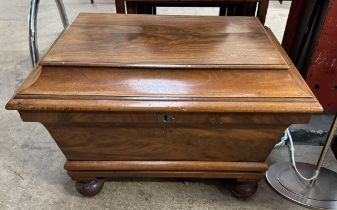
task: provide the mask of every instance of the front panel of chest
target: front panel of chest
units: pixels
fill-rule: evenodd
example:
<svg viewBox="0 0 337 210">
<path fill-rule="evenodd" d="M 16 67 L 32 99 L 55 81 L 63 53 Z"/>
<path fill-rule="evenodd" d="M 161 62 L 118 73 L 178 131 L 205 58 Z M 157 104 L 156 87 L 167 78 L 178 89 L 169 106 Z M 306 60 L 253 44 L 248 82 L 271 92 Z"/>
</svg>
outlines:
<svg viewBox="0 0 337 210">
<path fill-rule="evenodd" d="M 281 136 L 284 130 L 292 123 L 305 123 L 308 119 L 308 115 L 260 114 L 210 113 L 178 113 L 162 112 L 158 113 L 144 112 L 131 112 L 127 113 L 111 112 L 65 112 L 21 111 L 21 117 L 26 121 L 39 121 L 46 127 L 68 160 L 111 160 L 184 161 L 190 161 L 263 162 Z"/>
</svg>

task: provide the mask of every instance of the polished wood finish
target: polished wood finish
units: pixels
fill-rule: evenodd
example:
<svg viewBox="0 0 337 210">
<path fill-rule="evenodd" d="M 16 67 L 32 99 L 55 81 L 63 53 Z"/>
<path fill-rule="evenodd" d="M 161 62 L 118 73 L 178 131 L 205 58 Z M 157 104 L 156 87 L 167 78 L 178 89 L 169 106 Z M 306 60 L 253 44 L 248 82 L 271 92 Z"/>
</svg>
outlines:
<svg viewBox="0 0 337 210">
<path fill-rule="evenodd" d="M 257 181 L 262 179 L 265 175 L 265 171 L 254 172 L 246 171 L 215 171 L 186 171 L 182 170 L 176 171 L 156 171 L 158 170 L 152 171 L 151 170 L 145 171 L 112 171 L 114 170 L 106 171 L 97 171 L 93 170 L 83 171 L 78 171 L 67 171 L 68 175 L 74 180 L 80 181 L 85 180 L 83 181 L 94 179 L 97 177 L 159 177 L 166 178 L 164 177 L 173 178 L 212 178 L 235 179 L 242 179 L 255 180 Z"/>
<path fill-rule="evenodd" d="M 252 126 L 252 125 L 261 127 L 270 125 L 271 126 L 281 127 L 286 126 L 292 123 L 294 124 L 298 124 L 304 121 L 307 121 L 311 118 L 305 113 L 290 114 L 288 113 L 284 114 L 264 113 L 227 113 L 201 112 L 197 113 L 175 112 L 166 112 L 167 114 L 175 117 L 173 124 L 169 122 L 165 123 L 161 118 L 166 114 L 160 112 L 156 113 L 142 112 L 118 112 L 90 111 L 86 112 L 80 111 L 49 111 L 21 110 L 20 113 L 23 121 L 30 122 L 37 120 L 44 124 L 58 124 L 62 123 L 73 124 L 78 124 L 91 123 L 107 125 L 130 125 L 134 126 L 138 124 L 138 127 L 153 126 L 167 127 L 169 123 L 171 127 L 178 127 L 184 124 L 190 127 L 202 127 L 206 125 L 208 127 L 235 127 L 247 125 Z"/>
<path fill-rule="evenodd" d="M 204 161 L 145 161 L 66 161 L 64 168 L 67 170 L 80 170 L 78 171 L 95 170 L 107 171 L 111 170 L 116 171 L 116 170 L 127 171 L 146 171 L 150 170 L 155 171 L 161 171 L 165 170 L 170 171 L 182 170 L 187 171 L 210 171 L 214 170 L 223 171 L 262 171 L 267 169 L 267 164 L 262 162 L 226 162 Z"/>
<path fill-rule="evenodd" d="M 302 81 L 298 82 L 293 80 L 292 75 L 294 69 L 289 71 L 261 71 L 243 70 L 239 72 L 235 70 L 218 71 L 208 70 L 178 71 L 173 74 L 171 70 L 157 70 L 141 69 L 137 70 L 88 68 L 72 67 L 43 67 L 46 69 L 30 76 L 29 80 L 35 84 L 19 90 L 15 98 L 8 105 L 9 109 L 42 110 L 71 110 L 128 111 L 162 111 L 207 112 L 312 112 L 321 108 L 309 90 L 304 87 Z M 39 77 L 38 81 L 30 77 Z M 185 106 L 181 106 L 183 100 Z M 131 73 L 133 78 L 129 79 Z M 250 82 L 254 80 L 254 85 Z M 53 78 L 52 82 L 49 78 Z"/>
<path fill-rule="evenodd" d="M 27 122 L 41 122 L 49 132 L 67 159 L 65 167 L 70 177 L 78 182 L 78 191 L 85 195 L 94 195 L 102 188 L 95 178 L 126 176 L 208 178 L 231 178 L 239 182 L 232 190 L 239 196 L 247 196 L 254 193 L 257 185 L 241 183 L 249 181 L 254 183 L 262 178 L 267 167 L 265 160 L 287 127 L 293 123 L 308 123 L 311 113 L 320 113 L 322 108 L 270 31 L 262 26 L 256 18 L 248 17 L 177 17 L 98 14 L 81 14 L 67 30 L 62 34 L 7 104 L 5 108 L 19 110 L 21 118 Z M 198 25 L 205 22 L 206 28 Z"/>
<path fill-rule="evenodd" d="M 158 160 L 187 161 L 224 161 L 228 162 L 239 161 L 254 161 L 259 162 L 264 161 L 287 126 L 272 128 L 274 127 L 264 128 L 247 128 L 248 126 L 228 129 L 224 128 L 191 128 L 186 125 L 179 127 L 172 128 L 154 127 L 139 128 L 133 127 L 114 127 L 116 126 L 99 127 L 99 125 L 91 124 L 92 125 L 62 126 L 45 126 L 49 132 L 61 148 L 68 160 L 95 160 L 99 161 L 106 160 L 145 160 L 151 161 Z M 237 156 L 237 149 L 239 147 L 242 153 Z M 94 138 L 96 143 L 91 143 Z M 81 135 L 81 139 L 76 137 Z M 255 140 L 250 140 L 253 136 Z"/>
<path fill-rule="evenodd" d="M 122 160 L 126 159 L 133 160 L 205 160 L 240 161 L 244 160 L 257 161 L 264 161 L 269 150 L 274 146 L 280 135 L 290 123 L 302 123 L 310 120 L 307 114 L 286 115 L 266 114 L 245 114 L 199 113 L 155 113 L 139 112 L 135 113 L 103 112 L 74 112 L 70 113 L 62 111 L 20 111 L 21 116 L 24 121 L 38 121 L 44 124 L 69 160 Z M 246 146 L 247 140 L 254 136 L 255 146 L 259 145 L 259 150 L 255 151 Z M 174 122 L 163 121 L 165 116 L 174 116 Z M 237 156 L 235 148 L 242 146 L 242 155 Z M 208 135 L 212 143 L 205 142 L 203 136 Z M 96 144 L 90 144 L 94 138 Z M 81 136 L 81 138 L 74 138 L 74 136 Z"/>
<path fill-rule="evenodd" d="M 42 65 L 90 66 L 121 67 L 171 68 L 234 69 L 288 69 L 289 67 L 266 32 L 264 28 L 255 17 L 208 17 L 178 16 L 164 16 L 95 14 L 95 18 L 89 13 L 80 15 L 57 42 L 42 61 Z"/>
<path fill-rule="evenodd" d="M 262 24 L 264 24 L 268 8 L 269 0 L 125 0 L 116 0 L 116 9 L 117 13 L 126 13 L 125 8 L 126 6 L 128 14 L 157 14 L 156 7 L 220 7 L 219 16 L 253 16 L 257 16 Z"/>
</svg>

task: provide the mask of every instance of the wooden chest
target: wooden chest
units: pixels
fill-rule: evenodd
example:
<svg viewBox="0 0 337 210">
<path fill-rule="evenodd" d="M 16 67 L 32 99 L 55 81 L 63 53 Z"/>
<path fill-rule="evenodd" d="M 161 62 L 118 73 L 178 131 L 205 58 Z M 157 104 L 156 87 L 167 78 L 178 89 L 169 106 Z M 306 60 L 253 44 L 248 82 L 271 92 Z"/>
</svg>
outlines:
<svg viewBox="0 0 337 210">
<path fill-rule="evenodd" d="M 288 126 L 295 123 L 307 123 L 311 113 L 321 112 L 322 108 L 270 31 L 262 26 L 256 17 L 210 17 L 92 14 L 80 14 L 75 20 L 56 41 L 6 106 L 7 109 L 19 110 L 22 120 L 29 122 L 42 122 L 66 157 L 65 168 L 72 179 L 77 181 L 77 190 L 84 195 L 91 196 L 99 192 L 103 184 L 103 178 L 120 176 L 230 178 L 237 181 L 232 186 L 232 192 L 238 196 L 248 196 L 254 193 L 257 187 L 256 182 L 263 177 L 267 167 L 265 160 Z"/>
</svg>

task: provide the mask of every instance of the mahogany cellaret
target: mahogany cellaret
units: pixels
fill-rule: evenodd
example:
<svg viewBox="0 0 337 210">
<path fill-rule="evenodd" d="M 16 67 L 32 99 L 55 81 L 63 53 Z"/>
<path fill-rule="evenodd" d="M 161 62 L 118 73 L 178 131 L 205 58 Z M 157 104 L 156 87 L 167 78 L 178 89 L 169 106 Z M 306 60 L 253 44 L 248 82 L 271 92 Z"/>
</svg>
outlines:
<svg viewBox="0 0 337 210">
<path fill-rule="evenodd" d="M 18 110 L 24 122 L 40 122 L 45 126 L 67 159 L 65 168 L 72 179 L 77 181 L 76 185 L 79 192 L 87 196 L 92 196 L 98 193 L 103 185 L 105 177 L 178 177 L 201 178 L 228 178 L 236 180 L 230 188 L 234 195 L 242 197 L 251 196 L 257 189 L 257 181 L 263 178 L 267 168 L 266 159 L 288 126 L 295 123 L 307 123 L 311 114 L 321 112 L 322 108 L 269 29 L 265 28 L 255 17 L 211 17 L 96 14 L 81 13 L 54 43 L 6 106 L 7 109 Z"/>
</svg>

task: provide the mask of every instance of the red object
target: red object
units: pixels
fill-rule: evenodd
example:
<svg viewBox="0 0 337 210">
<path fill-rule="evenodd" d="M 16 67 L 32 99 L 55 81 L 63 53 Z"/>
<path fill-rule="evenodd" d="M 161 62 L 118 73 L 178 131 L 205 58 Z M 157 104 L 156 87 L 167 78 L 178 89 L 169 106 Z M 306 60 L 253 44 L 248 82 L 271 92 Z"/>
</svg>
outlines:
<svg viewBox="0 0 337 210">
<path fill-rule="evenodd" d="M 287 22 L 287 26 L 284 33 L 284 38 L 282 42 L 282 45 L 285 50 L 290 57 L 292 57 L 295 55 L 292 55 L 294 44 L 296 41 L 294 34 L 297 34 L 299 29 L 300 20 L 302 16 L 304 4 L 305 4 L 305 0 L 293 0 L 291 6 Z"/>
<path fill-rule="evenodd" d="M 310 88 L 311 88 L 321 104 L 323 105 L 324 111 L 331 112 L 337 112 L 337 0 L 330 0 L 328 7 L 325 14 L 325 18 L 321 30 L 314 46 L 312 57 L 311 57 L 307 72 L 307 82 Z"/>
</svg>

